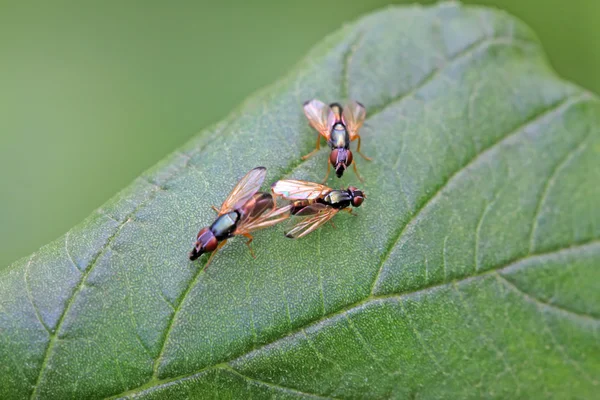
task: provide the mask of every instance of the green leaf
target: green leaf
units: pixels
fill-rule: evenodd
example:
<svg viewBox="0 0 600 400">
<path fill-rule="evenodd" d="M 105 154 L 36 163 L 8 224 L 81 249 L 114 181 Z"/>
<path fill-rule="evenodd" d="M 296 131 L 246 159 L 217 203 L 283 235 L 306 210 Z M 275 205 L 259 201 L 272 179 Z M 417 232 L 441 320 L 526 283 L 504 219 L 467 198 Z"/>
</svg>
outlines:
<svg viewBox="0 0 600 400">
<path fill-rule="evenodd" d="M 147 398 L 287 398 L 310 397 L 361 398 L 593 398 L 600 388 L 600 184 L 600 107 L 597 98 L 556 77 L 545 58 L 539 42 L 526 26 L 501 12 L 449 3 L 430 8 L 391 8 L 368 16 L 327 38 L 286 78 L 251 98 L 227 120 L 206 131 L 143 176 L 59 240 L 0 272 L 0 398 L 92 398 L 129 396 Z M 204 261 L 193 263 L 186 258 L 196 232 L 215 217 L 209 205 L 219 205 L 239 178 L 256 165 L 268 167 L 268 182 L 284 177 L 317 180 L 325 175 L 327 149 L 304 163 L 299 158 L 314 147 L 315 133 L 309 128 L 300 108 L 303 101 L 314 97 L 327 101 L 357 99 L 368 107 L 368 121 L 362 131 L 364 152 L 375 159 L 369 163 L 357 157 L 358 166 L 367 181 L 361 186 L 351 172 L 329 183 L 334 186 L 357 184 L 369 195 L 356 217 L 338 215 L 334 227 L 327 225 L 300 241 L 284 238 L 281 226 L 257 233 L 254 260 L 240 239 L 231 240 L 205 272 L 201 272 Z"/>
</svg>

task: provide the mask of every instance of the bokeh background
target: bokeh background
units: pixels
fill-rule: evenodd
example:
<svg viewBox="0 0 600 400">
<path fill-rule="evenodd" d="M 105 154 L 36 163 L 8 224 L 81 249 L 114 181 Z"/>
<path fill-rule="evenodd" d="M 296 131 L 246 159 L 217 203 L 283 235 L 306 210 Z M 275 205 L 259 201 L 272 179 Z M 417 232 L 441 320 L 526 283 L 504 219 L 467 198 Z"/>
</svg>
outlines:
<svg viewBox="0 0 600 400">
<path fill-rule="evenodd" d="M 48 2 L 11 2 L 0 0 L 0 263 L 0 269 L 63 234 L 144 171 L 205 127 L 221 119 L 252 92 L 276 80 L 300 60 L 310 47 L 345 22 L 390 3 L 382 0 L 306 0 L 291 2 L 267 0 L 241 0 L 160 2 L 156 1 Z M 555 68 L 562 76 L 600 94 L 600 0 L 480 0 L 463 2 L 497 6 L 507 10 L 528 23 L 538 33 Z"/>
</svg>

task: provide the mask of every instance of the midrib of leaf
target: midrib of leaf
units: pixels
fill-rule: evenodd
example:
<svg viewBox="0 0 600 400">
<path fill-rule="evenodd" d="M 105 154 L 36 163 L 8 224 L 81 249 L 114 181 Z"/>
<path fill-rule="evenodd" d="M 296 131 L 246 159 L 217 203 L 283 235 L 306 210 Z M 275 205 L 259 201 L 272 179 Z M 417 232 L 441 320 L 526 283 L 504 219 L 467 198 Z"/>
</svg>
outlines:
<svg viewBox="0 0 600 400">
<path fill-rule="evenodd" d="M 130 396 L 150 389 L 172 384 L 176 382 L 195 378 L 212 369 L 227 367 L 232 368 L 229 363 L 249 354 L 257 352 L 272 345 L 277 341 L 303 333 L 305 329 L 315 327 L 337 317 L 345 316 L 346 314 L 373 303 L 427 293 L 460 283 L 467 282 L 491 276 L 497 276 L 510 284 L 510 289 L 516 292 L 526 300 L 569 319 L 600 325 L 600 319 L 590 315 L 565 308 L 539 299 L 523 291 L 506 278 L 503 273 L 531 266 L 531 261 L 540 261 L 592 249 L 600 249 L 600 240 L 594 239 L 585 243 L 552 250 L 544 253 L 530 254 L 526 256 L 512 261 L 505 265 L 449 282 L 435 283 L 413 291 L 381 295 L 372 295 L 358 302 L 352 304 L 302 326 L 277 339 L 258 347 L 249 353 L 233 357 L 218 364 L 212 365 L 190 373 L 171 378 L 152 380 L 141 386 L 110 397 L 108 399 Z M 314 396 L 320 395 L 310 394 Z"/>
<path fill-rule="evenodd" d="M 583 140 L 582 144 L 576 144 L 563 156 L 557 159 L 557 163 L 544 174 L 541 190 L 542 195 L 538 197 L 532 221 L 529 239 L 530 248 L 525 247 L 520 253 L 512 255 L 511 259 L 502 261 L 501 264 L 509 263 L 503 267 L 488 266 L 493 270 L 488 269 L 481 271 L 477 271 L 477 240 L 476 240 L 475 263 L 475 272 L 466 272 L 455 278 L 459 281 L 448 281 L 446 274 L 446 240 L 452 233 L 447 234 L 443 245 L 444 278 L 440 277 L 433 282 L 426 278 L 425 283 L 418 286 L 394 290 L 394 293 L 383 293 L 376 290 L 378 283 L 385 284 L 388 267 L 388 259 L 393 259 L 399 243 L 404 243 L 404 238 L 412 233 L 410 227 L 418 224 L 431 211 L 430 207 L 446 188 L 451 189 L 456 177 L 467 176 L 460 174 L 482 157 L 488 149 L 496 148 L 497 144 L 504 142 L 507 135 L 494 139 L 494 143 L 481 152 L 477 146 L 474 148 L 478 150 L 469 151 L 466 160 L 471 159 L 465 164 L 461 163 L 451 170 L 447 170 L 441 178 L 441 184 L 428 185 L 424 193 L 411 204 L 407 200 L 408 210 L 408 222 L 394 225 L 381 244 L 381 248 L 377 251 L 382 255 L 372 260 L 368 271 L 369 275 L 365 284 L 367 286 L 362 294 L 352 299 L 353 304 L 341 304 L 330 310 L 328 315 L 325 315 L 324 294 L 321 286 L 321 299 L 323 311 L 312 320 L 306 322 L 301 326 L 293 324 L 289 315 L 289 308 L 286 302 L 289 324 L 289 328 L 284 325 L 276 332 L 268 338 L 268 342 L 255 340 L 249 348 L 241 349 L 235 353 L 224 354 L 223 356 L 231 359 L 223 362 L 218 357 L 215 361 L 220 364 L 208 366 L 199 365 L 194 368 L 186 368 L 170 375 L 179 375 L 182 371 L 187 373 L 174 378 L 169 378 L 167 373 L 163 372 L 164 379 L 159 379 L 159 368 L 171 366 L 163 357 L 164 353 L 169 354 L 173 343 L 173 338 L 179 331 L 175 329 L 171 332 L 175 320 L 180 321 L 179 311 L 185 303 L 188 306 L 193 296 L 188 296 L 192 288 L 197 287 L 198 277 L 202 268 L 198 269 L 195 274 L 181 282 L 183 287 L 178 285 L 176 301 L 166 299 L 160 290 L 158 294 L 171 306 L 171 311 L 163 318 L 168 322 L 167 327 L 160 330 L 158 342 L 153 342 L 160 347 L 160 353 L 158 357 L 149 356 L 153 361 L 152 379 L 135 389 L 129 390 L 126 382 L 121 379 L 121 389 L 128 390 L 123 394 L 132 394 L 141 392 L 147 389 L 169 385 L 177 386 L 181 381 L 196 377 L 206 372 L 212 373 L 216 370 L 224 374 L 231 374 L 273 389 L 288 391 L 297 395 L 318 396 L 313 394 L 255 379 L 253 371 L 237 371 L 238 365 L 236 360 L 243 359 L 256 351 L 260 351 L 273 345 L 277 349 L 280 341 L 302 332 L 310 340 L 305 332 L 307 327 L 312 331 L 313 327 L 319 328 L 319 324 L 329 324 L 331 320 L 340 314 L 351 322 L 350 317 L 356 311 L 360 313 L 362 307 L 375 302 L 398 298 L 415 294 L 424 293 L 459 282 L 465 282 L 492 273 L 507 287 L 512 284 L 511 290 L 522 295 L 525 300 L 533 302 L 541 308 L 546 307 L 554 312 L 558 312 L 566 318 L 576 318 L 575 314 L 587 322 L 598 323 L 598 316 L 584 314 L 569 310 L 530 295 L 510 281 L 499 273 L 505 273 L 513 268 L 528 267 L 530 265 L 523 265 L 522 261 L 534 259 L 539 256 L 552 256 L 556 253 L 575 251 L 592 248 L 597 252 L 598 238 L 592 238 L 585 244 L 573 239 L 563 242 L 559 246 L 572 246 L 558 249 L 536 246 L 536 231 L 538 219 L 543 217 L 544 203 L 546 197 L 553 187 L 553 179 L 579 152 L 587 138 Z M 55 358 L 60 352 L 61 342 L 69 331 L 70 323 L 77 313 L 81 298 L 85 296 L 86 279 L 93 280 L 93 276 L 89 276 L 97 265 L 101 265 L 102 261 L 111 257 L 110 253 L 113 248 L 118 246 L 118 238 L 126 237 L 126 230 L 122 230 L 126 225 L 130 218 L 134 218 L 141 209 L 150 204 L 156 204 L 159 200 L 154 199 L 155 187 L 150 190 L 146 189 L 142 198 L 132 203 L 134 210 L 130 212 L 125 212 L 125 217 L 120 214 L 115 218 L 108 214 L 102 214 L 115 222 L 105 232 L 105 238 L 98 248 L 93 251 L 91 260 L 80 268 L 73 260 L 69 251 L 68 241 L 69 235 L 65 236 L 66 262 L 71 261 L 80 274 L 75 276 L 75 286 L 67 291 L 68 299 L 63 301 L 64 306 L 57 309 L 60 314 L 57 322 L 46 325 L 42 316 L 42 303 L 38 301 L 39 309 L 34 302 L 35 298 L 30 295 L 29 299 L 36 315 L 31 317 L 33 322 L 36 316 L 40 323 L 48 332 L 50 339 L 44 346 L 42 362 L 31 397 L 42 396 L 54 389 L 47 387 L 56 367 Z M 379 100 L 369 107 L 369 120 L 386 110 L 384 118 L 392 114 L 397 110 L 387 110 L 392 106 L 415 94 L 420 95 L 420 89 L 429 83 L 436 80 L 451 63 L 462 60 L 481 50 L 490 47 L 494 44 L 507 44 L 515 47 L 520 44 L 525 44 L 530 48 L 538 43 L 513 38 L 493 37 L 488 32 L 488 37 L 478 37 L 476 41 L 466 47 L 454 56 L 446 58 L 440 66 L 431 68 L 427 71 L 420 71 L 420 81 L 408 87 L 399 96 L 381 96 Z M 341 80 L 339 91 L 339 100 L 348 99 L 353 92 L 349 86 L 350 65 L 357 50 L 362 44 L 365 34 L 365 25 L 361 25 L 357 35 L 352 35 L 356 39 L 349 45 L 337 48 L 337 50 L 348 48 L 341 57 L 342 62 L 337 62 L 343 72 L 338 75 Z M 228 125 L 236 121 L 237 115 L 233 114 L 218 126 L 222 128 L 214 131 L 209 135 L 203 135 L 202 141 L 194 139 L 194 147 L 189 146 L 185 153 L 174 153 L 187 158 L 204 152 L 205 148 L 211 147 L 212 140 L 220 141 L 234 130 Z M 566 98 L 551 105 L 546 105 L 547 109 L 528 119 L 536 119 L 534 123 L 544 115 L 551 114 L 566 103 L 573 102 L 575 98 Z M 161 189 L 187 167 L 190 171 L 197 168 L 194 164 L 186 165 L 182 168 L 167 164 L 163 171 L 171 172 L 170 169 L 177 170 L 173 176 L 160 179 Z M 287 163 L 286 172 L 281 175 L 286 176 L 292 173 L 295 169 L 304 164 L 299 158 Z M 28 379 L 21 369 L 21 365 L 15 363 L 26 381 L 31 384 L 31 375 Z M 372 276 L 377 270 L 377 274 L 372 281 L 370 294 L 366 293 Z M 292 98 L 299 99 L 298 93 L 291 91 L 288 95 Z M 139 344 L 145 348 L 145 344 L 140 339 L 139 333 L 135 331 Z M 380 282 L 380 276 L 382 269 L 385 273 Z M 35 262 L 35 253 L 29 260 L 30 265 L 33 258 Z M 214 358 L 212 354 L 209 363 L 214 363 Z M 27 285 L 27 274 L 25 270 L 25 282 Z M 535 254 L 538 250 L 546 253 Z M 377 261 L 381 261 L 375 271 Z M 12 358 L 13 354 L 9 352 L 8 356 Z M 198 370 L 190 373 L 190 369 Z M 270 378 L 260 377 L 269 381 Z M 431 191 L 436 192 L 430 196 Z M 514 136 L 508 133 L 508 137 Z M 153 182 L 147 181 L 153 186 Z M 256 331 L 252 334 L 256 337 Z M 158 354 L 155 350 L 152 354 Z M 117 363 L 117 369 L 121 368 Z M 171 342 L 167 345 L 170 337 Z M 42 388 L 38 387 L 41 382 Z M 478 226 L 482 223 L 480 219 Z M 477 16 L 482 17 L 478 12 Z M 267 112 L 266 116 L 271 117 Z M 520 120 L 514 123 L 519 124 Z M 360 297 L 365 296 L 361 301 Z M 36 356 L 41 352 L 37 351 Z M 348 43 L 348 39 L 343 42 Z M 222 135 L 223 131 L 227 135 Z M 117 392 L 120 387 L 116 387 Z M 476 172 L 475 168 L 471 171 Z M 63 331 L 63 322 L 65 326 Z"/>
<path fill-rule="evenodd" d="M 378 268 L 378 272 L 371 286 L 371 295 L 362 300 L 349 305 L 335 313 L 331 313 L 316 321 L 311 321 L 299 328 L 303 329 L 321 322 L 342 313 L 359 307 L 372 301 L 388 298 L 393 298 L 411 294 L 442 286 L 448 282 L 438 283 L 420 289 L 414 292 L 388 294 L 379 296 L 374 295 L 383 267 L 393 250 L 401 240 L 407 228 L 416 222 L 423 211 L 438 198 L 446 187 L 479 159 L 500 144 L 532 125 L 536 124 L 545 119 L 564 112 L 574 104 L 592 98 L 589 94 L 585 93 L 575 96 L 567 97 L 546 109 L 533 116 L 508 133 L 501 135 L 499 139 L 478 153 L 468 162 L 449 175 L 448 179 L 435 190 L 434 194 L 424 201 L 409 220 L 390 241 L 390 244 L 382 256 Z M 522 45 L 534 45 L 534 42 L 518 40 L 508 37 L 499 37 L 495 38 L 484 38 L 475 42 L 446 62 L 442 67 L 435 69 L 410 90 L 389 100 L 369 113 L 368 120 L 387 109 L 413 96 L 422 88 L 435 79 L 453 64 L 461 61 L 480 51 L 495 45 L 517 46 Z M 164 379 L 159 378 L 160 363 L 163 357 L 167 342 L 179 310 L 201 274 L 199 270 L 185 290 L 178 305 L 169 322 L 159 355 L 153 365 L 153 374 L 152 379 L 139 387 L 124 393 L 135 393 L 165 383 L 176 381 L 182 377 Z M 360 43 L 361 34 L 354 42 L 344 56 L 344 65 L 351 61 L 352 55 L 356 50 L 356 43 Z M 286 177 L 306 161 L 299 160 L 290 165 L 282 174 L 281 178 Z M 263 347 L 283 338 L 291 336 L 298 332 L 298 328 L 287 333 L 260 347 Z M 481 273 L 475 273 L 462 279 L 464 280 L 482 275 L 486 275 L 498 269 L 492 269 Z M 190 377 L 200 372 L 216 367 L 212 365 L 191 374 L 187 374 L 183 377 Z M 531 253 L 518 261 L 525 260 L 536 255 Z M 241 356 L 239 354 L 224 362 L 228 363 Z M 342 70 L 348 71 L 347 64 Z M 343 73 L 344 81 L 348 78 Z M 342 87 L 348 86 L 346 82 Z M 113 397 L 124 396 L 120 394 Z M 321 152 L 328 151 L 324 148 Z"/>
</svg>

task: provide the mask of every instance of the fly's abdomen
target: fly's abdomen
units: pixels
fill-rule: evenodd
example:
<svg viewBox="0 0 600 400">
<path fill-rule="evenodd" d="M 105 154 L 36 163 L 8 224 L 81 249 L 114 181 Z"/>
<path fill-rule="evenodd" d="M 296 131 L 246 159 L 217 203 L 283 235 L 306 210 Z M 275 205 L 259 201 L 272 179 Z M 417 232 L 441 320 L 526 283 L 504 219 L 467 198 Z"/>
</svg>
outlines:
<svg viewBox="0 0 600 400">
<path fill-rule="evenodd" d="M 294 201 L 290 203 L 291 208 L 290 209 L 290 214 L 294 215 L 309 205 L 314 203 L 314 200 L 297 200 L 299 201 Z"/>
<path fill-rule="evenodd" d="M 240 215 L 240 219 L 243 220 L 250 218 L 255 218 L 259 216 L 268 210 L 272 209 L 274 205 L 273 199 L 271 194 L 262 192 L 258 192 L 253 195 L 251 199 L 246 202 L 239 210 Z"/>
</svg>

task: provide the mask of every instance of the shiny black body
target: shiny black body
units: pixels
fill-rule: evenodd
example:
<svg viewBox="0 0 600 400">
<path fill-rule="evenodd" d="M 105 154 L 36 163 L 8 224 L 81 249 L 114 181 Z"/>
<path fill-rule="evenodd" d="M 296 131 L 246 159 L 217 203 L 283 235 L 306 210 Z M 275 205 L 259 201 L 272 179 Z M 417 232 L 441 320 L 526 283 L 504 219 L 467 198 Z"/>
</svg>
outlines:
<svg viewBox="0 0 600 400">
<path fill-rule="evenodd" d="M 300 200 L 292 203 L 291 215 L 295 214 L 308 205 L 318 203 L 323 204 L 335 209 L 344 209 L 351 206 L 358 207 L 362 204 L 362 201 L 365 197 L 363 192 L 353 187 L 349 187 L 348 189 L 332 190 L 325 195 L 314 200 Z"/>
<path fill-rule="evenodd" d="M 196 242 L 193 249 L 189 254 L 189 260 L 195 260 L 205 253 L 214 251 L 217 247 L 219 243 L 236 235 L 236 229 L 251 217 L 253 218 L 259 216 L 267 210 L 272 209 L 274 205 L 272 195 L 268 193 L 258 192 L 252 196 L 249 200 L 238 209 L 219 215 L 211 225 L 202 229 L 198 234 Z"/>
<path fill-rule="evenodd" d="M 218 217 L 209 228 L 210 230 L 216 238 L 219 241 L 233 237 L 233 232 L 235 231 L 237 224 L 240 219 L 240 215 L 239 211 L 232 211 Z"/>
<path fill-rule="evenodd" d="M 333 190 L 324 197 L 317 200 L 317 202 L 324 204 L 337 209 L 342 209 L 350 206 L 352 203 L 353 196 L 350 190 Z"/>
<path fill-rule="evenodd" d="M 343 110 L 340 104 L 336 103 L 331 103 L 330 107 L 335 116 L 335 122 L 330 133 L 330 139 L 328 143 L 331 149 L 332 149 L 331 162 L 334 166 L 336 170 L 336 176 L 341 177 L 344 171 L 352 162 L 352 155 L 349 150 L 350 146 L 350 136 L 347 129 L 342 120 L 342 114 Z"/>
</svg>

